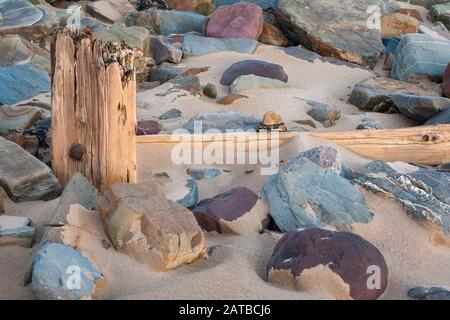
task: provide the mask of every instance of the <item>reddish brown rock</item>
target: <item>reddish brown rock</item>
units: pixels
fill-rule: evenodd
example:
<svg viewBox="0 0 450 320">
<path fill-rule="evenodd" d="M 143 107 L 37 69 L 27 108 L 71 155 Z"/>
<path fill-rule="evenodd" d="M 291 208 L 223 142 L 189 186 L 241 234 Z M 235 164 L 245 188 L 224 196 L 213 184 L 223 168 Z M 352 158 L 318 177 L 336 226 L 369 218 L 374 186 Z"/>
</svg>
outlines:
<svg viewBox="0 0 450 320">
<path fill-rule="evenodd" d="M 217 104 L 226 105 L 230 105 L 234 103 L 235 101 L 243 98 L 247 98 L 248 99 L 250 97 L 240 94 L 231 94 L 224 97 L 217 101 Z"/>
<path fill-rule="evenodd" d="M 348 232 L 335 232 L 327 230 L 314 228 L 301 231 L 292 231 L 286 234 L 277 244 L 267 266 L 267 275 L 270 282 L 300 290 L 305 289 L 306 283 L 317 286 L 323 283 L 316 283 L 307 279 L 313 272 L 319 272 L 329 280 L 329 293 L 339 299 L 371 300 L 376 299 L 385 291 L 388 281 L 388 271 L 386 263 L 382 255 L 377 248 L 359 236 Z"/>
<path fill-rule="evenodd" d="M 143 121 L 138 121 L 137 130 L 137 134 L 138 136 L 147 135 L 154 135 L 158 134 L 161 130 L 161 126 L 159 122 L 152 120 L 141 120 Z"/>
<path fill-rule="evenodd" d="M 421 15 L 419 11 L 415 9 L 409 8 L 402 8 L 397 12 L 411 17 L 412 17 L 418 20 L 419 21 L 423 22 L 422 16 Z"/>
<path fill-rule="evenodd" d="M 262 32 L 264 23 L 262 9 L 258 6 L 254 4 L 244 3 L 238 3 L 231 5 L 224 5 L 217 8 L 210 17 L 206 29 L 206 34 L 208 37 L 227 38 L 239 38 L 258 39 Z"/>
<path fill-rule="evenodd" d="M 257 76 L 269 78 L 279 80 L 284 82 L 288 82 L 288 76 L 281 65 L 270 63 L 265 61 L 257 60 L 243 60 L 245 61 L 238 62 L 230 66 L 223 74 L 220 81 L 221 85 L 230 85 L 234 80 L 240 76 L 252 74 Z"/>
<path fill-rule="evenodd" d="M 288 39 L 286 38 L 281 30 L 275 26 L 269 23 L 264 23 L 263 30 L 258 40 L 262 43 L 275 46 L 287 46 L 288 42 Z"/>
<path fill-rule="evenodd" d="M 221 194 L 209 199 L 202 200 L 195 206 L 191 210 L 202 228 L 208 232 L 215 231 L 222 233 L 232 233 L 244 235 L 250 233 L 260 233 L 267 222 L 268 215 L 268 211 L 266 206 L 251 189 L 243 187 L 233 189 L 228 192 Z"/>
<path fill-rule="evenodd" d="M 445 97 L 450 98 L 450 63 L 449 63 L 444 73 L 443 78 L 443 85 L 442 83 L 443 94 Z"/>
<path fill-rule="evenodd" d="M 191 11 L 199 13 L 205 15 L 209 15 L 213 11 L 214 7 L 213 0 L 165 0 L 164 2 L 168 8 L 181 11 Z"/>
</svg>

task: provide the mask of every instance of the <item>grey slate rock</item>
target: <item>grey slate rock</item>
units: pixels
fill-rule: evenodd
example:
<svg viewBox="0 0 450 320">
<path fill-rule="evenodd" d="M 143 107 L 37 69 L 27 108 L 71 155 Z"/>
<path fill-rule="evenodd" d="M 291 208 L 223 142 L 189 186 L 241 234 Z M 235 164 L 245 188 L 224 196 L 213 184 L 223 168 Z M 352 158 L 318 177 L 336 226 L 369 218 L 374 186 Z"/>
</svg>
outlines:
<svg viewBox="0 0 450 320">
<path fill-rule="evenodd" d="M 191 176 L 194 180 L 211 180 L 220 175 L 221 174 L 221 170 L 217 169 L 198 169 L 188 168 L 186 171 L 187 174 Z"/>
<path fill-rule="evenodd" d="M 439 113 L 444 110 L 450 108 L 450 99 L 442 97 L 426 96 L 418 96 L 407 94 L 393 94 L 393 100 L 394 104 L 399 111 L 403 114 L 412 119 L 420 123 L 424 123 L 425 122 Z"/>
<path fill-rule="evenodd" d="M 450 240 L 450 174 L 426 169 L 420 169 L 416 171 L 408 173 L 398 172 L 387 163 L 383 161 L 374 161 L 361 168 L 360 170 L 354 173 L 354 181 L 366 188 L 374 192 L 381 192 L 399 201 L 411 218 L 419 222 L 426 222 L 435 225 L 437 229 L 442 231 L 442 234 Z"/>
<path fill-rule="evenodd" d="M 30 26 L 37 22 L 43 18 L 43 12 L 37 8 L 28 1 L 24 0 L 2 0 L 0 3 L 0 13 L 2 17 L 2 22 L 0 25 L 0 30 L 3 29 Z"/>
<path fill-rule="evenodd" d="M 335 173 L 339 175 L 341 174 L 343 166 L 342 165 L 342 158 L 339 152 L 334 148 L 327 146 L 318 146 L 301 153 L 291 158 L 290 157 L 290 161 L 298 161 L 301 157 L 306 158 L 313 162 L 322 168 L 330 170 Z"/>
<path fill-rule="evenodd" d="M 307 100 L 308 105 L 311 106 L 311 109 L 307 111 L 307 114 L 317 121 L 322 123 L 326 128 L 331 127 L 335 125 L 336 120 L 340 119 L 341 115 L 340 109 L 336 106 L 326 104 L 311 100 Z"/>
<path fill-rule="evenodd" d="M 235 38 L 220 38 L 206 37 L 190 34 L 185 34 L 184 36 L 183 45 L 182 49 L 185 56 L 198 56 L 205 55 L 218 52 L 228 51 L 232 51 L 240 53 L 250 54 L 253 53 L 259 44 L 259 42 L 255 40 L 251 39 Z"/>
<path fill-rule="evenodd" d="M 285 232 L 300 228 L 304 229 L 322 227 L 330 227 L 342 231 L 349 231 L 353 223 L 367 223 L 371 221 L 373 214 L 366 208 L 364 196 L 348 181 L 332 171 L 320 167 L 305 157 L 294 157 L 281 168 L 277 174 L 270 177 L 265 183 L 261 192 L 261 198 L 269 204 L 269 212 L 281 231 Z"/>
<path fill-rule="evenodd" d="M 221 132 L 226 132 L 227 130 L 238 131 L 244 131 L 251 130 L 256 132 L 256 130 L 261 121 L 255 117 L 246 115 L 236 112 L 226 112 L 209 112 L 201 113 L 192 118 L 183 128 L 187 130 L 192 134 L 196 130 L 195 125 L 197 122 L 198 127 L 203 133 L 208 130 L 213 130 Z"/>
<path fill-rule="evenodd" d="M 440 287 L 416 287 L 409 290 L 408 291 L 408 296 L 415 299 L 422 300 L 450 300 L 450 291 L 447 289 Z"/>
<path fill-rule="evenodd" d="M 159 120 L 167 120 L 179 118 L 181 117 L 182 113 L 179 109 L 173 108 L 163 113 L 159 118 Z"/>
<path fill-rule="evenodd" d="M 175 201 L 179 204 L 187 208 L 188 208 L 192 207 L 196 205 L 198 201 L 198 186 L 196 181 L 192 179 L 189 179 L 186 184 L 186 189 L 187 187 L 189 191 L 187 195 L 182 199 Z"/>
<path fill-rule="evenodd" d="M 102 275 L 88 259 L 81 254 L 81 252 L 68 246 L 60 244 L 49 244 L 40 249 L 35 256 L 31 288 L 36 297 L 41 300 L 77 300 L 92 299 L 95 291 L 96 282 L 102 278 Z M 79 274 L 80 278 L 79 287 L 73 286 L 77 283 L 71 279 Z"/>
<path fill-rule="evenodd" d="M 450 124 L 450 108 L 448 108 L 440 112 L 425 122 L 425 125 L 433 125 Z"/>
</svg>

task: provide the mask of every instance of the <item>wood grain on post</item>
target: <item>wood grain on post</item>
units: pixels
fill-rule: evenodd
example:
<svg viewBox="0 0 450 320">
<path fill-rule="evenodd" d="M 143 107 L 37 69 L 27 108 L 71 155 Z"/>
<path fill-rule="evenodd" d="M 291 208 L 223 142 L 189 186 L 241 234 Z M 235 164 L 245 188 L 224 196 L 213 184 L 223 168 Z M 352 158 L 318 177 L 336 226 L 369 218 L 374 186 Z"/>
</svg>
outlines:
<svg viewBox="0 0 450 320">
<path fill-rule="evenodd" d="M 101 193 L 115 183 L 126 182 L 136 182 L 136 86 L 132 51 L 125 43 L 102 43 L 89 33 L 74 31 L 67 28 L 58 32 L 52 51 L 52 137 L 53 171 L 63 187 L 74 173 L 81 172 Z"/>
</svg>

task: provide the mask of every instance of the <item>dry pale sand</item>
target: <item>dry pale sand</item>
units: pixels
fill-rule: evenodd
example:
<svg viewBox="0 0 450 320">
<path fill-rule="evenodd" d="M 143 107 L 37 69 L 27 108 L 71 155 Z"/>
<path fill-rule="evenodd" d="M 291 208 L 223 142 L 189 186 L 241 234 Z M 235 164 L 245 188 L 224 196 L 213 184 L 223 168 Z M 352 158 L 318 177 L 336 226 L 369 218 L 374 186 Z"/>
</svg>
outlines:
<svg viewBox="0 0 450 320">
<path fill-rule="evenodd" d="M 267 262 L 280 235 L 268 234 L 242 236 L 207 234 L 207 244 L 214 253 L 209 257 L 166 273 L 153 272 L 143 265 L 105 245 L 108 241 L 98 214 L 73 205 L 68 219 L 71 226 L 64 230 L 64 241 L 69 244 L 77 244 L 105 275 L 106 280 L 97 291 L 97 299 L 335 299 L 333 292 L 325 290 L 324 282 L 316 272 L 310 272 L 308 290 L 301 292 L 277 287 L 265 281 L 265 270 Z M 409 218 L 397 202 L 362 190 L 365 195 L 368 207 L 375 213 L 373 221 L 368 224 L 354 225 L 354 232 L 362 236 L 376 246 L 383 253 L 389 268 L 389 286 L 382 299 L 407 299 L 407 289 L 420 285 L 450 285 L 450 248 L 433 245 L 430 241 L 432 233 Z M 31 288 L 19 285 L 33 250 L 17 247 L 0 247 L 0 299 L 32 299 Z M 200 199 L 209 197 L 237 186 L 247 186 L 258 193 L 266 177 L 259 175 L 258 165 L 211 166 L 229 170 L 212 180 L 199 182 Z M 170 155 L 170 146 L 157 144 L 150 149 L 147 145 L 138 145 L 138 164 L 140 181 L 151 178 L 152 174 L 164 172 L 176 180 L 187 178 L 185 171 L 187 166 L 177 166 L 166 160 Z M 38 227 L 38 235 L 42 230 L 42 224 L 49 220 L 57 200 L 49 202 L 39 202 L 15 204 L 7 201 L 7 214 L 31 217 Z M 326 144 L 320 140 L 302 137 L 298 137 L 280 146 L 281 159 L 315 145 Z M 339 148 L 346 164 L 355 169 L 368 161 L 354 155 L 344 149 Z M 252 169 L 254 173 L 244 173 Z"/>
<path fill-rule="evenodd" d="M 353 130 L 361 123 L 360 117 L 351 114 L 362 111 L 356 107 L 345 103 L 355 84 L 374 76 L 372 73 L 363 69 L 337 65 L 327 62 L 316 61 L 312 63 L 286 54 L 281 48 L 266 45 L 262 45 L 251 55 L 229 52 L 216 53 L 205 56 L 185 58 L 179 68 L 189 68 L 210 66 L 209 70 L 198 75 L 202 86 L 212 82 L 217 86 L 219 99 L 229 94 L 229 87 L 220 85 L 220 79 L 224 71 L 234 63 L 244 60 L 262 60 L 282 65 L 289 77 L 288 88 L 264 89 L 258 89 L 241 92 L 249 99 L 240 99 L 229 105 L 219 105 L 211 98 L 194 96 L 185 91 L 174 92 L 163 96 L 172 85 L 167 83 L 151 90 L 138 93 L 138 119 L 144 119 L 157 118 L 165 112 L 172 108 L 176 108 L 182 111 L 182 117 L 174 120 L 161 121 L 163 132 L 171 132 L 175 129 L 182 127 L 189 120 L 197 114 L 201 112 L 234 111 L 262 118 L 265 112 L 272 110 L 280 114 L 289 126 L 291 121 L 306 120 L 313 120 L 316 126 L 318 130 L 338 131 Z M 336 105 L 340 107 L 342 115 L 333 128 L 326 128 L 306 114 L 310 107 L 306 104 L 305 99 Z M 391 114 L 371 113 L 367 115 L 386 129 L 414 126 L 414 122 L 399 114 Z"/>
</svg>

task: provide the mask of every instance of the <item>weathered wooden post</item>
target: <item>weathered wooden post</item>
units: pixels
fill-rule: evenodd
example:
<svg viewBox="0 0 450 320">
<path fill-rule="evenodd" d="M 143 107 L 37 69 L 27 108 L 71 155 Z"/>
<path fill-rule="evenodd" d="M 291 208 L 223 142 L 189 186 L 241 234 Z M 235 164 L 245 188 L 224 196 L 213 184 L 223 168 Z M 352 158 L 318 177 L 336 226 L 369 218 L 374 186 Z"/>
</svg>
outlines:
<svg viewBox="0 0 450 320">
<path fill-rule="evenodd" d="M 52 136 L 53 172 L 63 186 L 75 172 L 81 172 L 101 193 L 115 183 L 124 182 L 136 182 L 136 86 L 132 51 L 125 43 L 103 43 L 88 31 L 82 32 L 66 28 L 58 32 L 52 51 Z"/>
</svg>

